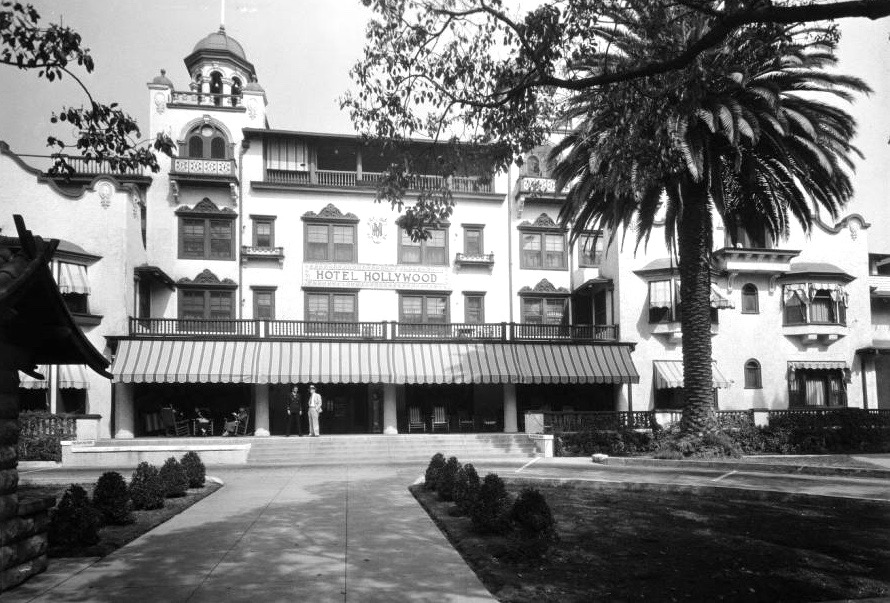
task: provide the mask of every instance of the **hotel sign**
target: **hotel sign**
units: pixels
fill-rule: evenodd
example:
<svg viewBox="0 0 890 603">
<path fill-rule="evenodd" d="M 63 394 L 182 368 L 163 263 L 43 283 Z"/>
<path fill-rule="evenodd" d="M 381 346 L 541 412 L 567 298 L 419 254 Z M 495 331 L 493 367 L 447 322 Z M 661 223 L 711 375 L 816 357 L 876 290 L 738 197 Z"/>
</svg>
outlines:
<svg viewBox="0 0 890 603">
<path fill-rule="evenodd" d="M 381 265 L 372 264 L 303 263 L 303 287 L 368 289 L 447 290 L 448 280 L 448 267 L 444 266 Z"/>
</svg>

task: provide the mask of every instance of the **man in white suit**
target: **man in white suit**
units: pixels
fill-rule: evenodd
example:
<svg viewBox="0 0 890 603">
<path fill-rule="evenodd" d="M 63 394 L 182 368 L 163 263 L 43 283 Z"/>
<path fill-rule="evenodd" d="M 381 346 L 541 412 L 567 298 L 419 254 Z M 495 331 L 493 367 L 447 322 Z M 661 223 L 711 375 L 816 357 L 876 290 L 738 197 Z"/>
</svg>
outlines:
<svg viewBox="0 0 890 603">
<path fill-rule="evenodd" d="M 319 415 L 322 411 L 322 397 L 316 392 L 314 384 L 310 384 L 309 389 L 308 412 L 310 437 L 319 437 Z"/>
</svg>

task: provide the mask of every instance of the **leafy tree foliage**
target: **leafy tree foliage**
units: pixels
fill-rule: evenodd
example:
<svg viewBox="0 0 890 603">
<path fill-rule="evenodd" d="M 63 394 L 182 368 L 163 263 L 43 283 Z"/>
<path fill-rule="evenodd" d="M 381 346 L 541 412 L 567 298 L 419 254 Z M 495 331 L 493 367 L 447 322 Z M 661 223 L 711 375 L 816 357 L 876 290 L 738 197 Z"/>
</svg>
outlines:
<svg viewBox="0 0 890 603">
<path fill-rule="evenodd" d="M 880 18 L 890 14 L 890 1 L 816 2 L 741 0 L 550 0 L 523 14 L 512 14 L 501 0 L 373 0 L 376 19 L 369 26 L 365 57 L 351 72 L 360 90 L 342 99 L 356 124 L 370 135 L 399 141 L 415 135 L 485 145 L 491 142 L 492 166 L 506 169 L 522 151 L 553 137 L 560 141 L 553 154 L 558 188 L 568 194 L 560 221 L 573 227 L 573 236 L 589 228 L 605 228 L 614 236 L 634 228 L 638 244 L 647 241 L 664 202 L 667 244 L 678 253 L 681 284 L 684 379 L 687 401 L 682 425 L 688 434 L 716 430 L 713 416 L 709 305 L 713 212 L 719 214 L 730 233 L 737 226 L 786 236 L 793 218 L 807 229 L 820 209 L 834 218 L 853 193 L 848 175 L 855 125 L 851 117 L 824 98 L 852 100 L 852 93 L 869 90 L 862 81 L 834 73 L 837 27 L 809 21 L 854 16 Z M 435 215 L 438 208 L 423 208 L 405 220 L 410 227 L 419 215 Z M 421 196 L 414 207 L 432 201 Z"/>
<path fill-rule="evenodd" d="M 51 123 L 69 123 L 77 133 L 75 140 L 69 142 L 51 135 L 47 139 L 47 146 L 52 148 L 53 165 L 48 172 L 53 175 L 70 177 L 76 171 L 66 160 L 67 154 L 72 152 L 90 161 L 106 161 L 113 172 L 129 172 L 147 168 L 156 173 L 159 169 L 155 151 L 172 156 L 174 144 L 167 134 L 159 133 L 150 148 L 144 145 L 135 119 L 121 109 L 117 103 L 104 104 L 94 99 L 89 90 L 73 70 L 75 67 L 91 73 L 95 66 L 93 58 L 83 43 L 80 34 L 70 28 L 55 24 L 41 27 L 39 14 L 32 5 L 5 0 L 0 3 L 0 65 L 36 72 L 38 77 L 45 78 L 50 82 L 69 76 L 81 87 L 89 101 L 86 106 L 76 107 L 64 106 L 50 117 Z"/>
</svg>

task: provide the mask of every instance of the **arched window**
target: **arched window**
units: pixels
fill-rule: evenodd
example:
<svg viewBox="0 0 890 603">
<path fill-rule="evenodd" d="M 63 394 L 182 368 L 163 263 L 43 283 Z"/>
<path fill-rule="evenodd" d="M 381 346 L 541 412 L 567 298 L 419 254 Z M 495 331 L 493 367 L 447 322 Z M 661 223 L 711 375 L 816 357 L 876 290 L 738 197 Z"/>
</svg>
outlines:
<svg viewBox="0 0 890 603">
<path fill-rule="evenodd" d="M 758 361 L 754 359 L 750 359 L 745 363 L 744 372 L 744 381 L 746 389 L 762 389 L 761 371 L 761 367 Z"/>
<path fill-rule="evenodd" d="M 210 92 L 213 96 L 214 104 L 218 106 L 223 102 L 220 96 L 223 91 L 222 75 L 219 72 L 215 71 L 211 73 L 210 86 Z"/>
<path fill-rule="evenodd" d="M 210 148 L 210 158 L 215 159 L 225 159 L 225 139 L 221 136 L 214 136 L 211 141 Z"/>
<path fill-rule="evenodd" d="M 742 298 L 742 303 L 741 312 L 747 314 L 759 314 L 758 290 L 756 286 L 750 283 L 743 285 L 741 292 Z"/>
<path fill-rule="evenodd" d="M 232 81 L 231 92 L 231 105 L 234 107 L 239 105 L 240 101 L 240 97 L 242 93 L 243 87 L 241 80 L 237 77 L 233 77 Z"/>
<path fill-rule="evenodd" d="M 220 129 L 210 124 L 205 123 L 198 126 L 187 135 L 188 145 L 188 157 L 200 159 L 227 159 L 228 145 L 227 138 Z"/>
</svg>

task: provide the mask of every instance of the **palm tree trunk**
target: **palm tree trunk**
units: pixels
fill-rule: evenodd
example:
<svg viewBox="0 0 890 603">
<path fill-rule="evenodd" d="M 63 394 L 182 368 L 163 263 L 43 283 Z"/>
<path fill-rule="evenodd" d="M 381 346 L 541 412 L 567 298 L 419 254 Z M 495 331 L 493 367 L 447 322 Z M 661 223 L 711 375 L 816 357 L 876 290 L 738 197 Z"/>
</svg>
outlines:
<svg viewBox="0 0 890 603">
<path fill-rule="evenodd" d="M 683 434 L 697 435 L 716 431 L 712 389 L 712 352 L 710 322 L 710 257 L 712 238 L 712 220 L 707 188 L 704 183 L 684 179 L 681 190 L 683 201 L 682 214 L 679 219 L 677 232 L 682 312 L 681 317 L 682 347 L 685 401 L 680 427 Z"/>
</svg>

